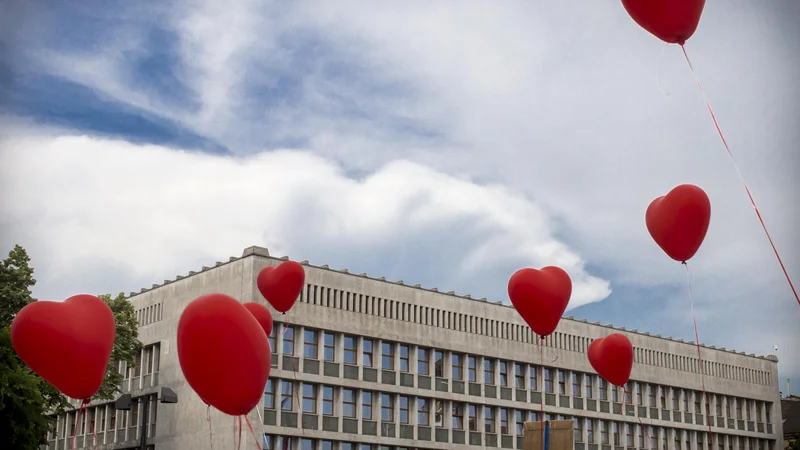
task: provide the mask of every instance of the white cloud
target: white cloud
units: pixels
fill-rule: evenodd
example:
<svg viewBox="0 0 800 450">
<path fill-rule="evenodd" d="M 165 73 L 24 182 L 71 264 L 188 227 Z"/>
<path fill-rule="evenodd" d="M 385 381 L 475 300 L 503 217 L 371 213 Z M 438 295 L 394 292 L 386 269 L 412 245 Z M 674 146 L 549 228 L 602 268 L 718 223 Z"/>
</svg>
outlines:
<svg viewBox="0 0 800 450">
<path fill-rule="evenodd" d="M 413 252 L 419 266 L 397 269 L 411 276 L 428 270 L 426 261 L 435 260 L 438 253 L 464 254 L 462 261 L 451 261 L 452 271 L 465 278 L 488 273 L 502 283 L 511 274 L 503 272 L 515 264 L 539 267 L 557 263 L 570 273 L 576 286 L 571 308 L 600 300 L 611 294 L 608 282 L 588 275 L 578 254 L 553 237 L 545 211 L 523 197 L 499 186 L 479 186 L 407 161 L 393 161 L 360 181 L 348 178 L 342 168 L 313 154 L 295 151 L 276 151 L 237 159 L 102 139 L 72 136 L 38 138 L 17 136 L 1 143 L 3 220 L 16 219 L 21 223 L 6 230 L 32 248 L 34 260 L 46 260 L 38 293 L 66 296 L 87 288 L 79 278 L 54 284 L 64 291 L 53 290 L 47 283 L 89 258 L 125 267 L 130 271 L 121 282 L 132 290 L 131 281 L 171 276 L 251 245 L 264 245 L 301 259 L 316 254 L 312 246 L 325 245 L 336 262 L 352 260 L 345 255 L 358 247 L 379 254 L 398 248 Z M 418 241 L 438 232 L 476 240 L 457 243 L 461 248 L 418 246 Z M 204 253 L 189 256 L 199 248 Z"/>
<path fill-rule="evenodd" d="M 43 169 L 56 181 L 65 167 L 90 178 L 54 188 L 49 179 L 23 177 L 8 165 L 19 230 L 44 243 L 39 253 L 55 273 L 78 256 L 95 257 L 95 248 L 131 247 L 111 267 L 128 286 L 192 267 L 257 242 L 280 252 L 306 254 L 316 262 L 359 264 L 404 274 L 416 261 L 397 262 L 393 252 L 415 244 L 432 272 L 427 280 L 474 293 L 499 291 L 507 276 L 500 270 L 474 278 L 483 265 L 512 270 L 514 265 L 560 263 L 579 268 L 582 260 L 611 274 L 614 284 L 642 287 L 682 286 L 682 269 L 662 254 L 646 233 L 643 214 L 648 202 L 682 182 L 703 186 L 712 199 L 712 220 L 708 238 L 693 262 L 702 340 L 760 353 L 798 341 L 797 307 L 715 132 L 677 47 L 666 48 L 630 21 L 620 5 L 593 4 L 577 10 L 555 3 L 505 2 L 501 8 L 471 1 L 435 4 L 414 1 L 377 6 L 360 2 L 303 2 L 278 8 L 267 2 L 227 2 L 221 10 L 212 2 L 187 1 L 163 14 L 140 14 L 179 34 L 181 79 L 197 95 L 198 109 L 183 107 L 138 88 L 127 68 L 125 54 L 148 51 L 136 37 L 140 24 L 119 24 L 120 38 L 101 41 L 91 53 L 39 53 L 47 70 L 85 84 L 110 97 L 178 122 L 244 156 L 287 137 L 301 137 L 309 153 L 276 153 L 231 160 L 86 138 L 84 149 L 73 139 L 20 138 L 4 144 L 15 165 L 36 166 L 35 155 L 49 155 Z M 800 215 L 796 154 L 798 105 L 800 68 L 790 46 L 792 23 L 776 9 L 744 2 L 736 7 L 708 3 L 700 28 L 687 47 L 794 281 L 800 285 L 797 222 Z M 299 85 L 292 100 L 253 95 L 253 90 L 275 86 L 287 71 Z M 685 296 L 662 306 L 663 316 L 689 327 Z M 576 290 L 576 298 L 595 299 L 606 289 L 603 281 L 587 278 Z M 432 143 L 385 118 L 403 118 L 442 137 Z M 800 375 L 800 358 L 784 356 L 781 369 Z M 665 98 L 655 86 L 660 57 L 661 83 L 671 96 Z M 451 224 L 469 224 L 448 241 Z M 369 174 L 358 182 L 341 169 Z M 55 204 L 45 217 L 37 210 L 45 202 Z M 636 305 L 658 309 L 645 297 Z M 347 73 L 331 78 L 331 65 Z M 43 189 L 54 189 L 50 197 L 39 197 Z M 303 38 L 314 38 L 311 48 L 305 48 Z M 65 237 L 86 234 L 85 242 Z M 149 237 L 128 242 L 138 232 Z M 343 235 L 346 244 L 328 238 Z"/>
</svg>

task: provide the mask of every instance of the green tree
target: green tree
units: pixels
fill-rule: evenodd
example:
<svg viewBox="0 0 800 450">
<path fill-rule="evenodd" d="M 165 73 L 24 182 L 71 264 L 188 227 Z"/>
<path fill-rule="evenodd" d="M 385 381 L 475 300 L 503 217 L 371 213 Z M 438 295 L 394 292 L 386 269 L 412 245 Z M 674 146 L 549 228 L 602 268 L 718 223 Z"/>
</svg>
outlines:
<svg viewBox="0 0 800 450">
<path fill-rule="evenodd" d="M 47 431 L 53 426 L 52 415 L 61 413 L 70 406 L 65 397 L 54 387 L 30 370 L 17 356 L 10 342 L 10 325 L 15 315 L 25 306 L 34 301 L 31 290 L 36 283 L 28 254 L 21 246 L 17 245 L 9 252 L 8 257 L 0 262 L 0 435 L 4 444 L 11 448 L 23 450 L 35 450 L 43 443 Z M 117 369 L 119 361 L 126 361 L 129 365 L 134 363 L 142 345 L 138 338 L 138 325 L 132 305 L 121 294 L 114 298 L 108 295 L 100 296 L 110 307 L 115 316 L 116 326 L 116 339 L 104 381 L 95 398 L 109 400 L 119 392 L 118 386 L 122 378 Z"/>
<path fill-rule="evenodd" d="M 788 450 L 800 450 L 800 437 L 796 439 L 790 440 L 787 447 L 785 448 Z"/>
<path fill-rule="evenodd" d="M 123 375 L 118 370 L 119 362 L 125 362 L 129 368 L 133 366 L 142 349 L 142 344 L 138 339 L 138 323 L 133 306 L 125 297 L 123 293 L 119 293 L 114 299 L 108 294 L 98 296 L 107 303 L 114 314 L 116 326 L 116 334 L 114 346 L 106 371 L 106 375 L 102 385 L 95 398 L 107 400 L 114 398 L 119 391 L 119 386 L 123 379 Z"/>
</svg>

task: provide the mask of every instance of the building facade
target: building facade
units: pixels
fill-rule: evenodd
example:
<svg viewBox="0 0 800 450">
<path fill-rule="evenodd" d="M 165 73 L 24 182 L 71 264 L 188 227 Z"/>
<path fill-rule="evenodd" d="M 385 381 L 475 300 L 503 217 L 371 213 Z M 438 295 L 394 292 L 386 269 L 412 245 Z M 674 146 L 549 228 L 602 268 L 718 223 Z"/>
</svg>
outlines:
<svg viewBox="0 0 800 450">
<path fill-rule="evenodd" d="M 568 318 L 538 347 L 534 336 L 512 307 L 494 302 L 378 279 L 305 263 L 307 282 L 298 302 L 287 315 L 276 314 L 274 331 L 270 337 L 272 373 L 264 394 L 263 409 L 247 416 L 255 427 L 255 439 L 245 426 L 241 449 L 340 450 L 522 448 L 523 421 L 573 419 L 576 450 L 780 450 L 783 438 L 776 357 L 759 357 L 703 345 L 701 365 L 694 343 Z M 146 401 L 150 407 L 144 421 L 148 448 L 157 450 L 212 449 L 232 449 L 236 438 L 235 419 L 207 408 L 184 380 L 176 353 L 176 323 L 187 304 L 200 295 L 217 292 L 245 301 L 263 301 L 254 282 L 262 267 L 279 264 L 282 259 L 270 257 L 266 249 L 251 246 L 239 257 L 130 295 L 140 322 L 140 340 L 146 345 L 135 367 L 119 367 L 126 378 L 121 388 L 138 400 L 129 411 L 115 411 L 113 402 L 94 402 L 78 424 L 75 411 L 58 418 L 56 431 L 49 437 L 48 449 L 70 449 L 72 435 L 77 434 L 77 448 L 92 447 L 115 449 L 137 448 Z M 631 380 L 624 391 L 609 385 L 592 370 L 585 355 L 591 341 L 614 332 L 624 332 L 634 345 L 635 359 Z M 163 385 L 178 393 L 178 404 L 160 404 L 157 397 Z M 702 379 L 709 397 L 708 410 L 703 409 Z M 709 421 L 713 438 L 709 446 Z"/>
</svg>

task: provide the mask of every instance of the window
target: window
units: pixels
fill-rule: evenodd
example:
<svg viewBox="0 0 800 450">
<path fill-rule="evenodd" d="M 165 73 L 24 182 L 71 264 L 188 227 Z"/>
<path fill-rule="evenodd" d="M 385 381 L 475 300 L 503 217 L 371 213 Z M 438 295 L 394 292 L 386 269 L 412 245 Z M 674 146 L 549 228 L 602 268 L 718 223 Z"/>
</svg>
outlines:
<svg viewBox="0 0 800 450">
<path fill-rule="evenodd" d="M 701 393 L 695 392 L 694 395 L 695 413 L 698 414 L 702 414 L 702 410 L 701 401 L 703 394 Z M 750 420 L 750 411 L 748 407 L 748 420 Z"/>
<path fill-rule="evenodd" d="M 637 405 L 641 406 L 643 403 L 642 392 L 642 388 L 641 383 L 636 383 L 636 391 Z"/>
<path fill-rule="evenodd" d="M 417 398 L 417 405 L 418 425 L 423 426 L 430 426 L 430 400 L 423 398 Z"/>
<path fill-rule="evenodd" d="M 632 447 L 634 443 L 633 429 L 631 425 L 632 424 L 627 423 L 625 424 L 626 442 L 626 447 Z"/>
<path fill-rule="evenodd" d="M 285 329 L 283 335 L 283 353 L 287 355 L 294 355 L 294 327 L 284 325 Z"/>
<path fill-rule="evenodd" d="M 318 359 L 318 334 L 316 330 L 306 329 L 304 332 L 304 357 L 310 359 Z"/>
<path fill-rule="evenodd" d="M 278 448 L 282 450 L 291 450 L 292 448 L 292 438 L 289 436 L 279 436 L 278 439 L 278 444 L 276 448 Z"/>
<path fill-rule="evenodd" d="M 494 385 L 494 361 L 485 357 L 483 361 L 484 375 L 484 383 L 490 385 Z"/>
<path fill-rule="evenodd" d="M 468 364 L 468 381 L 473 383 L 477 382 L 477 364 L 476 357 L 472 356 L 468 356 L 467 360 Z"/>
<path fill-rule="evenodd" d="M 344 363 L 354 365 L 356 364 L 356 338 L 353 336 L 344 336 L 344 354 L 343 352 L 344 359 Z"/>
<path fill-rule="evenodd" d="M 373 393 L 370 391 L 362 391 L 362 419 L 367 420 L 372 420 L 373 416 Z"/>
<path fill-rule="evenodd" d="M 271 409 L 275 409 L 275 385 L 272 378 L 269 378 L 266 385 L 265 389 L 264 398 L 264 408 Z"/>
<path fill-rule="evenodd" d="M 587 439 L 587 443 L 593 443 L 595 442 L 593 426 L 593 421 L 591 418 L 587 418 L 586 421 Z"/>
<path fill-rule="evenodd" d="M 651 407 L 656 407 L 655 392 L 655 387 L 652 385 L 648 385 L 648 405 Z M 684 406 L 685 404 L 685 397 L 684 399 Z"/>
<path fill-rule="evenodd" d="M 726 397 L 725 400 L 725 412 L 726 417 L 731 418 L 732 418 L 730 409 L 731 405 L 731 399 L 728 397 Z"/>
<path fill-rule="evenodd" d="M 742 399 L 737 399 L 736 402 L 737 419 L 741 420 L 742 418 L 742 412 L 743 406 Z"/>
<path fill-rule="evenodd" d="M 291 381 L 281 380 L 281 409 L 284 411 L 293 411 L 293 406 L 294 396 L 293 385 Z"/>
<path fill-rule="evenodd" d="M 442 351 L 436 350 L 434 354 L 435 377 L 444 378 L 443 371 L 443 355 Z"/>
<path fill-rule="evenodd" d="M 515 389 L 524 389 L 525 384 L 524 381 L 525 374 L 524 373 L 523 365 L 519 363 L 515 363 L 514 367 L 515 385 Z"/>
<path fill-rule="evenodd" d="M 499 361 L 499 371 L 500 385 L 503 386 L 508 386 L 508 372 L 507 363 L 504 361 Z"/>
<path fill-rule="evenodd" d="M 303 383 L 302 388 L 302 411 L 305 413 L 316 413 L 316 386 L 312 384 Z"/>
<path fill-rule="evenodd" d="M 381 395 L 381 420 L 384 422 L 394 422 L 394 415 L 393 398 L 391 394 L 383 393 Z"/>
<path fill-rule="evenodd" d="M 484 415 L 485 433 L 495 433 L 495 422 L 494 411 L 492 407 L 488 406 L 484 406 Z"/>
<path fill-rule="evenodd" d="M 519 410 L 515 410 L 515 425 L 516 435 L 521 437 L 524 433 L 524 418 L 523 411 Z"/>
<path fill-rule="evenodd" d="M 409 372 L 409 345 L 401 344 L 399 348 L 400 370 L 402 372 Z"/>
<path fill-rule="evenodd" d="M 463 430 L 464 424 L 464 404 L 460 403 L 452 402 L 452 428 L 455 430 Z"/>
<path fill-rule="evenodd" d="M 470 431 L 477 431 L 477 410 L 476 405 L 470 404 L 467 406 L 468 418 L 468 426 Z"/>
<path fill-rule="evenodd" d="M 638 448 L 643 449 L 645 445 L 644 429 L 641 425 L 637 425 L 638 439 Z"/>
<path fill-rule="evenodd" d="M 554 391 L 553 380 L 553 375 L 552 370 L 548 368 L 544 368 L 544 376 L 545 392 L 549 393 L 553 393 Z"/>
<path fill-rule="evenodd" d="M 585 395 L 587 399 L 589 399 L 593 398 L 593 382 L 592 375 L 588 374 L 585 374 L 584 377 Z"/>
<path fill-rule="evenodd" d="M 606 445 L 609 443 L 607 426 L 606 422 L 602 420 L 599 421 L 601 436 L 601 444 Z"/>
<path fill-rule="evenodd" d="M 330 416 L 334 415 L 334 387 L 325 385 L 323 388 L 322 410 L 323 415 Z"/>
<path fill-rule="evenodd" d="M 371 339 L 363 338 L 363 349 L 362 353 L 363 359 L 362 364 L 366 367 L 373 367 L 373 340 Z"/>
<path fill-rule="evenodd" d="M 314 440 L 305 438 L 302 438 L 300 442 L 300 449 L 303 450 L 314 450 Z"/>
<path fill-rule="evenodd" d="M 688 401 L 689 393 L 685 391 L 682 391 L 682 398 L 683 410 L 687 412 L 689 411 L 689 405 Z"/>
<path fill-rule="evenodd" d="M 762 406 L 761 402 L 757 401 L 756 404 L 756 418 L 758 423 L 762 423 Z"/>
<path fill-rule="evenodd" d="M 324 361 L 335 361 L 335 335 L 329 332 L 325 332 L 323 336 L 324 352 Z"/>
<path fill-rule="evenodd" d="M 443 421 L 444 411 L 444 401 L 436 399 L 438 400 L 434 400 L 434 425 L 437 427 L 443 427 L 444 425 Z"/>
<path fill-rule="evenodd" d="M 581 427 L 582 423 L 581 419 L 577 417 L 573 417 L 573 421 L 574 439 L 575 442 L 582 442 L 583 432 L 582 428 Z"/>
<path fill-rule="evenodd" d="M 602 400 L 607 400 L 607 384 L 606 380 L 601 377 L 598 377 L 598 383 L 599 399 Z"/>
<path fill-rule="evenodd" d="M 509 433 L 508 422 L 508 410 L 505 408 L 501 408 L 500 411 L 500 433 L 503 435 L 508 435 Z"/>
<path fill-rule="evenodd" d="M 618 387 L 614 385 L 610 385 L 610 390 L 613 403 L 614 402 L 619 402 L 619 389 Z"/>
<path fill-rule="evenodd" d="M 420 347 L 417 349 L 418 369 L 418 374 L 423 375 L 429 375 L 429 357 L 428 350 L 424 348 Z"/>
<path fill-rule="evenodd" d="M 463 380 L 463 359 L 462 355 L 455 353 L 451 353 L 452 377 L 453 380 Z"/>
<path fill-rule="evenodd" d="M 342 413 L 344 417 L 352 418 L 356 418 L 356 393 L 354 389 L 343 388 L 342 391 L 342 397 L 343 409 Z"/>
<path fill-rule="evenodd" d="M 566 393 L 565 372 L 562 370 L 558 370 L 558 380 L 559 394 L 562 395 L 566 395 Z"/>
<path fill-rule="evenodd" d="M 400 395 L 399 398 L 399 415 L 400 423 L 407 424 L 409 423 L 409 397 Z"/>
<path fill-rule="evenodd" d="M 382 342 L 381 346 L 382 360 L 382 369 L 387 370 L 394 370 L 394 348 L 395 344 L 391 342 Z"/>
<path fill-rule="evenodd" d="M 613 441 L 615 446 L 619 446 L 620 444 L 619 428 L 619 424 L 616 422 L 612 422 L 612 433 Z"/>
<path fill-rule="evenodd" d="M 530 366 L 529 369 L 529 386 L 531 390 L 536 391 L 538 390 L 538 378 L 537 367 L 535 366 Z"/>
<path fill-rule="evenodd" d="M 271 331 L 268 338 L 271 351 L 271 353 L 276 353 L 277 349 L 277 329 L 279 325 L 280 324 L 275 324 L 271 330 Z"/>
<path fill-rule="evenodd" d="M 321 441 L 321 450 L 333 450 L 333 441 L 328 440 L 325 440 Z M 263 448 L 271 448 L 266 446 Z"/>
<path fill-rule="evenodd" d="M 672 409 L 676 411 L 679 409 L 679 392 L 677 389 L 673 389 L 672 402 Z"/>
<path fill-rule="evenodd" d="M 340 449 L 343 450 L 355 450 L 356 446 L 356 444 L 351 442 L 341 442 L 340 445 Z"/>
<path fill-rule="evenodd" d="M 577 373 L 573 372 L 571 375 L 572 387 L 572 396 L 575 397 L 580 397 L 581 395 L 581 389 L 580 385 L 579 376 Z"/>
</svg>

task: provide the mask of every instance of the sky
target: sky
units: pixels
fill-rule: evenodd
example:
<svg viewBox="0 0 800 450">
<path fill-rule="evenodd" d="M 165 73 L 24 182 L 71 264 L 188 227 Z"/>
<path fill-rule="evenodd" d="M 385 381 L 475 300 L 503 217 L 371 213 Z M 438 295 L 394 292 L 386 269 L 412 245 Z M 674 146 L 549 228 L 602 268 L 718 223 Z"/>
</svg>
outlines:
<svg viewBox="0 0 800 450">
<path fill-rule="evenodd" d="M 0 20 L 0 249 L 20 244 L 30 252 L 38 281 L 34 296 L 59 300 L 78 293 L 130 292 L 240 254 L 246 246 L 264 246 L 276 255 L 505 302 L 508 277 L 520 267 L 561 266 L 575 285 L 568 315 L 694 341 L 685 269 L 667 257 L 647 234 L 643 215 L 651 200 L 686 182 L 703 187 L 712 201 L 711 226 L 702 248 L 688 264 L 700 342 L 761 355 L 771 354 L 777 344 L 781 378 L 800 378 L 800 311 L 710 118 L 679 47 L 666 45 L 634 24 L 619 2 L 430 2 L 297 1 L 56 2 L 10 0 Z M 708 2 L 697 32 L 685 45 L 736 159 L 794 282 L 800 285 L 799 192 L 800 57 L 800 4 L 795 0 Z"/>
</svg>

